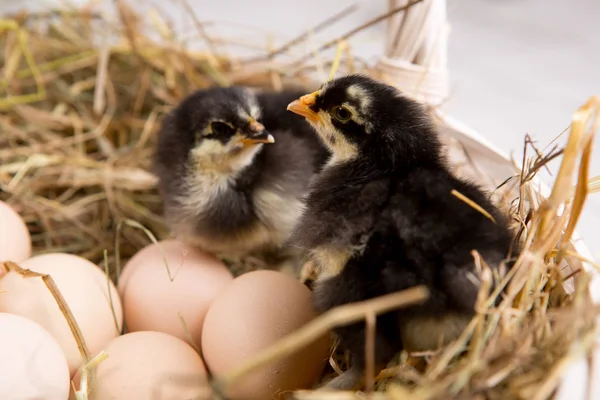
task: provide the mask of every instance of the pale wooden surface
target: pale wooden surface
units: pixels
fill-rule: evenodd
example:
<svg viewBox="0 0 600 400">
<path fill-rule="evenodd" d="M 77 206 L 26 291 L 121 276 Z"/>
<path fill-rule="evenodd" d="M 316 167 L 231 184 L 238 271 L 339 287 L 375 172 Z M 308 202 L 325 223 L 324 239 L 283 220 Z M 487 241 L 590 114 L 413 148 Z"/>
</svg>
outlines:
<svg viewBox="0 0 600 400">
<path fill-rule="evenodd" d="M 600 0 L 547 1 L 543 0 L 448 0 L 448 9 L 452 30 L 449 41 L 449 61 L 452 97 L 446 106 L 446 111 L 472 127 L 504 151 L 513 153 L 520 159 L 523 135 L 528 132 L 543 147 L 568 126 L 572 112 L 592 94 L 600 94 Z M 341 0 L 304 0 L 300 2 L 259 0 L 251 2 L 229 0 L 213 1 L 203 0 L 197 1 L 189 0 L 202 20 L 224 19 L 261 27 L 279 34 L 273 39 L 278 43 L 305 30 L 309 26 L 353 3 Z M 578 230 L 596 257 L 600 256 L 600 238 L 597 226 L 600 222 L 600 193 L 590 198 Z M 361 10 L 317 37 L 321 39 L 333 37 L 386 10 L 387 0 L 357 0 Z M 373 62 L 383 48 L 384 26 L 380 25 L 356 37 L 353 50 Z M 14 10 L 23 7 L 42 7 L 46 4 L 57 4 L 59 0 L 0 0 L 0 11 Z M 594 153 L 592 175 L 600 175 L 600 141 Z M 156 0 L 152 3 L 162 3 L 166 15 L 171 15 L 176 22 L 182 17 L 182 13 L 173 13 L 167 5 Z M 551 184 L 552 178 L 546 174 L 543 178 Z M 556 172 L 558 165 L 554 164 L 551 169 Z M 132 3 L 148 3 L 144 0 Z"/>
</svg>

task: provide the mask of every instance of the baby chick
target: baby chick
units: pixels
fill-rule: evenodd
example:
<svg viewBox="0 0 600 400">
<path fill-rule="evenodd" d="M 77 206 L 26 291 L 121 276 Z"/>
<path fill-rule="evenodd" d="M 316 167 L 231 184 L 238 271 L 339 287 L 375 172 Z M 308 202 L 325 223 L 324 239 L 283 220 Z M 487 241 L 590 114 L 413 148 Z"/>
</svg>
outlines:
<svg viewBox="0 0 600 400">
<path fill-rule="evenodd" d="M 255 93 L 247 87 L 201 89 L 187 97 L 165 117 L 158 137 L 155 158 L 155 166 L 160 194 L 163 199 L 165 218 L 174 236 L 181 240 L 215 254 L 230 257 L 243 257 L 263 252 L 277 252 L 288 238 L 303 208 L 303 199 L 310 179 L 326 161 L 330 154 L 315 136 L 306 132 L 313 129 L 303 121 L 286 111 L 286 105 L 302 93 L 297 91 L 286 91 L 279 93 Z"/>
<path fill-rule="evenodd" d="M 305 117 L 316 130 L 317 135 L 332 152 L 332 157 L 312 183 L 305 210 L 291 238 L 295 243 L 310 250 L 310 256 L 320 273 L 314 287 L 315 304 L 320 311 L 398 291 L 422 284 L 428 287 L 430 295 L 424 303 L 380 316 L 377 320 L 375 358 L 377 366 L 383 368 L 400 350 L 419 351 L 430 350 L 457 338 L 474 314 L 474 305 L 478 291 L 474 260 L 471 251 L 476 249 L 490 266 L 497 267 L 508 255 L 513 236 L 506 217 L 495 207 L 479 187 L 452 174 L 443 154 L 438 136 L 431 119 L 419 104 L 403 96 L 394 88 L 360 75 L 351 75 L 328 82 L 315 92 L 301 97 L 288 106 L 288 110 Z M 330 388 L 349 389 L 360 383 L 365 365 L 365 324 L 361 323 L 337 329 L 340 345 L 351 353 L 351 368 L 329 384 Z M 454 188 L 492 214 L 494 222 L 450 193 Z"/>
</svg>

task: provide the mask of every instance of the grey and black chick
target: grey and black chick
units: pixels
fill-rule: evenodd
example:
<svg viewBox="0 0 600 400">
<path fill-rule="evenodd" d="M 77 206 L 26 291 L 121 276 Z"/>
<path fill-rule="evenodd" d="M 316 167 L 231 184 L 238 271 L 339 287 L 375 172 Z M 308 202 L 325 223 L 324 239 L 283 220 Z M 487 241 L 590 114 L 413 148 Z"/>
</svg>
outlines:
<svg viewBox="0 0 600 400">
<path fill-rule="evenodd" d="M 303 92 L 293 90 L 257 93 L 246 87 L 200 89 L 188 96 L 164 118 L 158 137 L 154 163 L 166 221 L 174 236 L 183 241 L 215 254 L 231 257 L 243 257 L 263 252 L 278 252 L 289 237 L 303 208 L 303 201 L 310 179 L 324 164 L 331 154 L 311 132 L 312 128 L 304 121 L 286 111 L 287 104 Z"/>
<path fill-rule="evenodd" d="M 424 303 L 382 315 L 377 318 L 375 362 L 381 369 L 401 350 L 417 351 L 430 350 L 457 338 L 474 315 L 474 306 L 479 288 L 472 250 L 477 250 L 488 265 L 498 268 L 509 255 L 514 238 L 506 216 L 493 205 L 484 191 L 474 184 L 457 178 L 449 169 L 433 122 L 421 105 L 403 96 L 394 88 L 361 75 L 351 75 L 328 82 L 315 92 L 301 97 L 289 105 L 288 109 L 309 121 L 322 141 L 332 152 L 332 157 L 312 183 L 305 210 L 291 239 L 297 245 L 308 248 L 319 275 L 314 285 L 315 305 L 321 312 L 343 304 L 361 301 L 423 284 L 429 289 L 429 297 Z M 365 365 L 365 324 L 359 323 L 335 330 L 342 348 L 351 353 L 351 368 L 328 385 L 332 388 L 349 389 L 360 383 Z M 453 189 L 474 201 L 493 216 L 494 222 L 452 194 Z"/>
</svg>

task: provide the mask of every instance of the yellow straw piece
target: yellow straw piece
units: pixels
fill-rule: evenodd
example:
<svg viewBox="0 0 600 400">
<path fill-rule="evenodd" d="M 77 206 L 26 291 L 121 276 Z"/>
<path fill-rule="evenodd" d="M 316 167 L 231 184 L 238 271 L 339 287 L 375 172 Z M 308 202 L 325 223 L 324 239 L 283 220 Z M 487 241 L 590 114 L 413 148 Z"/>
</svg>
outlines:
<svg viewBox="0 0 600 400">
<path fill-rule="evenodd" d="M 454 189 L 451 192 L 453 195 L 461 200 L 471 207 L 479 212 L 494 223 L 496 223 L 496 222 L 492 215 L 472 200 L 467 197 Z"/>
</svg>

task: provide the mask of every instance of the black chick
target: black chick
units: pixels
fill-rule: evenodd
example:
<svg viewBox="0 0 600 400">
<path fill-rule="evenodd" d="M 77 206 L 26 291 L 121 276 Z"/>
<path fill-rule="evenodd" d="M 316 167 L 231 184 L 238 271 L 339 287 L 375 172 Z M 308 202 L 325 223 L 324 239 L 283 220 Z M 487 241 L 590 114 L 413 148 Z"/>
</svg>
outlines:
<svg viewBox="0 0 600 400">
<path fill-rule="evenodd" d="M 154 165 L 167 224 L 176 238 L 213 253 L 230 257 L 242 257 L 259 254 L 285 252 L 282 248 L 302 211 L 309 180 L 324 164 L 330 154 L 317 138 L 306 132 L 313 130 L 308 124 L 286 111 L 285 106 L 302 93 L 297 91 L 255 93 L 248 88 L 230 87 L 196 91 L 186 98 L 165 117 L 158 136 Z"/>
<path fill-rule="evenodd" d="M 493 204 L 479 187 L 453 175 L 445 159 L 433 122 L 421 105 L 403 96 L 394 88 L 360 75 L 351 75 L 328 82 L 317 91 L 302 97 L 288 106 L 289 110 L 306 118 L 333 155 L 312 184 L 304 212 L 292 237 L 293 242 L 308 249 L 320 275 L 313 288 L 316 305 L 320 311 L 398 291 L 422 284 L 428 287 L 430 294 L 425 303 L 382 315 L 377 320 L 375 362 L 382 369 L 400 350 L 421 351 L 435 348 L 457 338 L 473 316 L 478 287 L 472 250 L 477 250 L 489 266 L 498 267 L 509 254 L 513 237 L 507 219 Z M 347 372 L 333 380 L 328 387 L 349 390 L 361 381 L 365 365 L 365 324 L 359 323 L 336 330 L 341 346 L 350 352 L 352 366 Z M 493 216 L 494 222 L 450 193 L 454 189 L 474 201 Z"/>
</svg>

